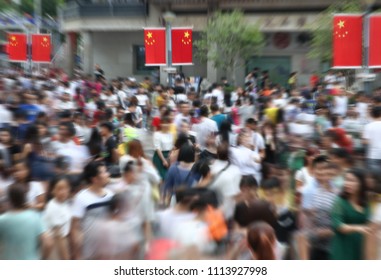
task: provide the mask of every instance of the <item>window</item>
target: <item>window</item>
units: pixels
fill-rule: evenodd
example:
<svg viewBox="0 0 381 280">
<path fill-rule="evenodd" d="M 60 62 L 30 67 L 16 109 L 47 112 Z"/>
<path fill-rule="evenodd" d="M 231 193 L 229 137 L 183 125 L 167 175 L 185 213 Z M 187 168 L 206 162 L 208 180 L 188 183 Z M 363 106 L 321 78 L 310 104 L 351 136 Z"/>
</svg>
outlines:
<svg viewBox="0 0 381 280">
<path fill-rule="evenodd" d="M 134 46 L 133 50 L 134 56 L 134 74 L 143 75 L 148 75 L 152 74 L 153 71 L 155 71 L 159 70 L 159 67 L 155 66 L 148 66 L 150 67 L 145 66 L 145 47 L 143 46 Z"/>
</svg>

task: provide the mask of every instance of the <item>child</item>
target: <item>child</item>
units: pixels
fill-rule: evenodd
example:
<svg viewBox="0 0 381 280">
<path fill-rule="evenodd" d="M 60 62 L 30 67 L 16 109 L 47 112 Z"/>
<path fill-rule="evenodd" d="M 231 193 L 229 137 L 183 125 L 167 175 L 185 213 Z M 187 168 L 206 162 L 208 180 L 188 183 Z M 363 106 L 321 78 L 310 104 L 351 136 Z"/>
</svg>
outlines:
<svg viewBox="0 0 381 280">
<path fill-rule="evenodd" d="M 53 197 L 48 203 L 44 213 L 44 220 L 48 229 L 52 235 L 54 239 L 54 243 L 56 247 L 54 251 L 57 252 L 59 259 L 65 260 L 69 260 L 70 257 L 67 238 L 70 231 L 71 213 L 69 204 L 68 200 L 70 193 L 70 187 L 69 180 L 65 177 L 60 176 L 53 179 L 49 187 L 49 192 Z"/>
</svg>

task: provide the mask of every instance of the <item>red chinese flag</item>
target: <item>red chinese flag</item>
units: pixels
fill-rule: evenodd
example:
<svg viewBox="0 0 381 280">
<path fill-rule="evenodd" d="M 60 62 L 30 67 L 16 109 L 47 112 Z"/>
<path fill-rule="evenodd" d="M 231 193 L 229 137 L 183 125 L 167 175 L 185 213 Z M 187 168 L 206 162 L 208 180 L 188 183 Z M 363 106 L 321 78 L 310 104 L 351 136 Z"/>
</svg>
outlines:
<svg viewBox="0 0 381 280">
<path fill-rule="evenodd" d="M 145 47 L 145 55 L 146 61 L 145 65 L 148 66 L 166 65 L 166 34 L 164 28 L 160 28 L 156 29 L 144 29 Z"/>
<path fill-rule="evenodd" d="M 27 38 L 26 34 L 16 33 L 8 33 L 8 52 L 9 60 L 11 61 L 18 62 L 22 62 L 27 61 Z"/>
<path fill-rule="evenodd" d="M 175 65 L 192 65 L 192 50 L 193 46 L 192 35 L 192 29 L 186 28 L 176 28 L 172 29 L 172 64 Z"/>
<path fill-rule="evenodd" d="M 362 15 L 342 15 L 338 14 L 334 16 L 333 25 L 333 68 L 360 68 L 362 65 L 362 28 L 363 20 Z"/>
<path fill-rule="evenodd" d="M 369 67 L 374 68 L 381 68 L 381 15 L 371 15 L 369 21 Z"/>
<path fill-rule="evenodd" d="M 38 63 L 50 63 L 51 59 L 51 39 L 50 35 L 42 34 L 32 34 L 32 61 Z"/>
</svg>

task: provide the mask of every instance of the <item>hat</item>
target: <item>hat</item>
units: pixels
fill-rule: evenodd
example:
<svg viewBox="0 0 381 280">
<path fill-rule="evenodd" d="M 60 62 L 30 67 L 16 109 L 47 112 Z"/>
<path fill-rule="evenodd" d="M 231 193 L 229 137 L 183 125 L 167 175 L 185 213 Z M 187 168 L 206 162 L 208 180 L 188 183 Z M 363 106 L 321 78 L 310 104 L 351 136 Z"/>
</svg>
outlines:
<svg viewBox="0 0 381 280">
<path fill-rule="evenodd" d="M 129 77 L 128 80 L 135 83 L 136 82 L 136 78 L 132 77 Z"/>
</svg>

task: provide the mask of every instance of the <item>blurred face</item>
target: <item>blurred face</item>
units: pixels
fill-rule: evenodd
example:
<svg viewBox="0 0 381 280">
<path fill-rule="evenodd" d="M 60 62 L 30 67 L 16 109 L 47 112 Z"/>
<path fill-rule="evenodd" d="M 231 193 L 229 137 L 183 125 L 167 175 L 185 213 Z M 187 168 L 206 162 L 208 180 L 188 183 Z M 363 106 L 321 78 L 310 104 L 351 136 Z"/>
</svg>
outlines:
<svg viewBox="0 0 381 280">
<path fill-rule="evenodd" d="M 125 182 L 130 183 L 136 182 L 137 178 L 137 172 L 131 171 L 129 172 L 128 172 L 124 174 L 124 178 Z"/>
<path fill-rule="evenodd" d="M 1 133 L 0 131 L 0 142 L 4 144 L 10 143 L 11 139 L 11 137 L 10 133 L 6 131 L 2 131 Z"/>
<path fill-rule="evenodd" d="M 277 205 L 282 195 L 282 192 L 280 188 L 274 188 L 272 189 L 263 191 L 264 199 L 270 203 L 274 205 Z"/>
<path fill-rule="evenodd" d="M 109 180 L 109 174 L 105 166 L 101 166 L 100 168 L 99 166 L 99 172 L 98 176 L 94 178 L 94 181 L 96 184 L 104 186 L 108 184 Z"/>
<path fill-rule="evenodd" d="M 168 132 L 170 127 L 170 123 L 168 123 L 164 122 L 166 123 L 161 123 L 160 126 L 162 131 L 167 132 Z"/>
<path fill-rule="evenodd" d="M 65 180 L 60 180 L 55 186 L 53 192 L 54 197 L 59 201 L 62 202 L 66 201 L 69 197 L 70 193 L 70 188 L 69 183 Z"/>
<path fill-rule="evenodd" d="M 47 130 L 48 131 L 46 126 L 42 125 L 38 125 L 39 136 L 44 136 L 47 134 Z"/>
<path fill-rule="evenodd" d="M 182 133 L 188 134 L 189 132 L 189 130 L 190 128 L 188 123 L 183 122 L 181 125 L 180 129 Z"/>
<path fill-rule="evenodd" d="M 326 163 L 320 163 L 315 165 L 313 173 L 316 180 L 320 183 L 326 183 L 329 179 L 329 174 L 327 174 L 327 172 Z"/>
<path fill-rule="evenodd" d="M 26 179 L 27 178 L 29 174 L 29 170 L 28 169 L 24 163 L 19 163 L 14 166 L 14 178 L 18 181 L 22 181 Z"/>
<path fill-rule="evenodd" d="M 62 137 L 67 137 L 69 136 L 69 132 L 67 128 L 68 127 L 62 126 L 60 126 L 59 129 L 59 136 Z"/>
<path fill-rule="evenodd" d="M 182 104 L 181 107 L 181 111 L 183 115 L 188 115 L 190 110 L 189 105 L 187 104 Z"/>
<path fill-rule="evenodd" d="M 345 192 L 350 195 L 355 195 L 359 192 L 360 188 L 360 183 L 356 176 L 350 173 L 347 173 L 345 177 L 344 188 Z"/>
<path fill-rule="evenodd" d="M 101 126 L 100 131 L 101 136 L 107 136 L 109 132 L 107 128 L 103 127 L 102 128 Z"/>
</svg>

